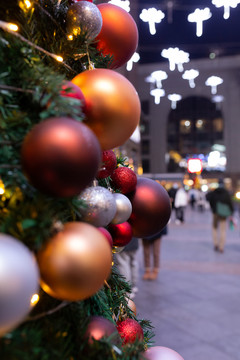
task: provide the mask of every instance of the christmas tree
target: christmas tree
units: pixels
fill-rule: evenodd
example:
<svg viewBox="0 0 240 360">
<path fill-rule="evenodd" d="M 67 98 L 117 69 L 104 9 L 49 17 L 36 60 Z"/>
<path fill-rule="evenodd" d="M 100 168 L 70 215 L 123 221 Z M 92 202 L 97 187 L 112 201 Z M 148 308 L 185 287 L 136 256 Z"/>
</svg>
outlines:
<svg viewBox="0 0 240 360">
<path fill-rule="evenodd" d="M 2 360 L 42 359 L 139 359 L 150 343 L 152 334 L 150 322 L 137 318 L 134 304 L 130 299 L 131 288 L 112 263 L 112 249 L 116 252 L 130 241 L 133 235 L 142 236 L 155 232 L 167 223 L 170 213 L 169 200 L 160 185 L 143 178 L 139 183 L 136 176 L 123 158 L 117 158 L 113 149 L 126 142 L 138 125 L 140 114 L 140 104 L 136 91 L 130 82 L 114 70 L 128 61 L 136 49 L 138 38 L 136 24 L 129 14 L 116 6 L 108 4 L 97 5 L 90 1 L 69 2 L 65 0 L 10 0 L 0 5 L 0 146 L 1 150 L 0 181 L 1 196 L 0 202 L 0 356 Z M 146 220 L 144 214 L 138 216 L 136 187 L 148 187 L 163 200 L 160 209 L 153 207 Z M 122 34 L 126 39 L 122 42 L 109 39 L 109 25 L 123 26 Z M 113 24 L 109 24 L 109 12 L 114 13 Z M 129 32 L 127 39 L 124 32 Z"/>
</svg>

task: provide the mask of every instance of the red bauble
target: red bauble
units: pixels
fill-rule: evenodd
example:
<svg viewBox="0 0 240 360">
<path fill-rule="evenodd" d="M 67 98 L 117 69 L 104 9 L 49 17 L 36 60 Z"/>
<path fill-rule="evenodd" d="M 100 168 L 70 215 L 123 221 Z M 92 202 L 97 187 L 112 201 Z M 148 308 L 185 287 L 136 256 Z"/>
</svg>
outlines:
<svg viewBox="0 0 240 360">
<path fill-rule="evenodd" d="M 113 174 L 111 175 L 112 185 L 117 189 L 123 194 L 127 194 L 135 190 L 136 189 L 137 181 L 137 177 L 133 170 L 131 168 L 127 167 L 118 167 L 118 168 L 114 170 Z"/>
<path fill-rule="evenodd" d="M 169 196 L 166 190 L 157 182 L 153 180 L 142 177 L 138 177 L 137 184 L 135 192 L 129 194 L 128 196 L 132 204 L 132 214 L 130 217 L 129 222 L 132 226 L 133 232 L 134 237 L 145 237 L 150 236 L 158 232 L 165 227 L 169 220 L 171 213 L 171 208 Z"/>
<path fill-rule="evenodd" d="M 108 227 L 108 229 L 112 237 L 113 241 L 113 246 L 119 247 L 123 247 L 125 246 L 131 241 L 132 237 L 132 230 L 131 226 L 128 222 L 124 222 L 120 224 L 110 224 Z"/>
<path fill-rule="evenodd" d="M 109 243 L 109 244 L 112 249 L 113 244 L 113 240 L 111 235 L 109 231 L 103 227 L 98 227 L 98 229 L 106 238 Z"/>
<path fill-rule="evenodd" d="M 61 96 L 65 97 L 69 97 L 80 100 L 81 102 L 81 109 L 85 114 L 86 108 L 85 99 L 83 94 L 81 90 L 78 86 L 74 84 L 70 81 L 65 81 L 62 87 L 62 91 L 60 92 Z M 68 91 L 65 90 L 67 89 Z"/>
<path fill-rule="evenodd" d="M 155 346 L 150 348 L 143 353 L 143 357 L 144 359 L 153 360 L 184 360 L 181 355 L 180 355 L 175 351 L 169 348 L 160 346 Z"/>
<path fill-rule="evenodd" d="M 97 137 L 103 150 L 109 150 L 121 145 L 127 141 L 138 125 L 140 118 L 140 101 L 137 92 L 131 83 L 122 75 L 114 71 L 106 69 L 96 69 L 84 71 L 71 80 L 75 84 L 80 87 L 84 95 L 86 103 L 86 119 L 85 123 L 93 130 Z"/>
<path fill-rule="evenodd" d="M 117 333 L 115 325 L 109 320 L 103 317 L 99 316 L 92 316 L 89 323 L 88 324 L 86 329 L 85 336 L 88 340 L 88 343 L 91 344 L 93 343 L 93 339 L 98 340 L 99 340 L 104 337 L 107 337 L 111 335 L 116 332 L 117 335 Z"/>
<path fill-rule="evenodd" d="M 117 159 L 115 153 L 111 150 L 107 150 L 102 152 L 102 165 L 97 175 L 97 178 L 100 179 L 106 178 L 111 175 L 116 168 L 117 166 Z"/>
<path fill-rule="evenodd" d="M 56 117 L 44 121 L 34 126 L 24 139 L 21 152 L 23 170 L 32 185 L 42 192 L 52 196 L 63 197 L 68 197 L 78 195 L 95 177 L 99 167 L 101 156 L 101 151 L 99 143 L 93 132 L 84 124 L 67 117 Z"/>
<path fill-rule="evenodd" d="M 97 46 L 98 50 L 102 52 L 104 56 L 108 55 L 113 56 L 113 60 L 111 64 L 110 63 L 110 68 L 114 69 L 120 67 L 126 63 L 132 56 L 136 50 L 138 43 L 138 31 L 137 26 L 134 20 L 130 14 L 126 11 L 120 7 L 109 3 L 97 5 L 101 13 L 103 22 L 101 30 L 99 34 L 96 39 L 98 41 Z"/>
<path fill-rule="evenodd" d="M 141 341 L 142 341 L 144 337 L 143 330 L 139 323 L 136 320 L 128 318 L 125 320 L 117 323 L 117 329 L 120 335 L 123 340 L 123 344 L 130 343 L 134 343 L 137 339 Z"/>
</svg>

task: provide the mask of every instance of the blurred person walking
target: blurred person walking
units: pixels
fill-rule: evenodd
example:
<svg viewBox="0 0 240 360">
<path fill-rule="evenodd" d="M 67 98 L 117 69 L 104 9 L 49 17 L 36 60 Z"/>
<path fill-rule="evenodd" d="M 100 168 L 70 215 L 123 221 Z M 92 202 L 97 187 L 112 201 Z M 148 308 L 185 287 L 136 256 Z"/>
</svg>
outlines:
<svg viewBox="0 0 240 360">
<path fill-rule="evenodd" d="M 219 179 L 218 188 L 211 192 L 207 193 L 206 199 L 209 201 L 211 210 L 213 215 L 212 228 L 212 235 L 214 247 L 214 250 L 223 253 L 225 245 L 226 239 L 227 218 L 232 215 L 234 210 L 233 205 L 230 194 L 224 187 L 224 183 L 222 179 Z"/>
<path fill-rule="evenodd" d="M 182 184 L 177 191 L 176 193 L 175 200 L 176 218 L 176 224 L 179 224 L 184 222 L 184 217 L 185 209 L 188 204 L 188 196 L 186 191 L 184 189 Z"/>
</svg>

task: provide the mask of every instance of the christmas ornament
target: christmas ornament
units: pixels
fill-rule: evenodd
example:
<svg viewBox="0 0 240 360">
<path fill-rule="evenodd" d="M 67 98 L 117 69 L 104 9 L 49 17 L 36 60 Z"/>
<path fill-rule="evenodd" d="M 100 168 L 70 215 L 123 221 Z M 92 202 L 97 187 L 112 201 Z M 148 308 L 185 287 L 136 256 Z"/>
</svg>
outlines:
<svg viewBox="0 0 240 360">
<path fill-rule="evenodd" d="M 85 99 L 83 94 L 81 90 L 78 86 L 74 84 L 70 81 L 65 81 L 63 85 L 62 86 L 62 91 L 60 92 L 61 96 L 65 97 L 69 97 L 77 99 L 81 101 L 81 108 L 84 113 L 85 111 Z"/>
<path fill-rule="evenodd" d="M 137 314 L 137 311 L 136 306 L 132 299 L 128 298 L 127 300 L 127 304 L 129 308 L 133 313 L 136 317 Z"/>
<path fill-rule="evenodd" d="M 112 253 L 108 243 L 104 235 L 97 229 L 93 226 L 89 224 L 81 222 L 71 222 L 64 224 L 63 230 L 59 232 L 48 241 L 39 252 L 37 257 L 41 276 L 41 285 L 44 291 L 56 298 L 71 301 L 76 301 L 88 298 L 97 292 L 103 286 L 105 278 L 106 280 L 110 274 L 112 263 Z"/>
<path fill-rule="evenodd" d="M 117 166 L 117 159 L 115 153 L 111 150 L 107 150 L 102 152 L 102 165 L 97 175 L 97 178 L 100 179 L 106 178 L 111 175 L 116 168 Z"/>
<path fill-rule="evenodd" d="M 104 337 L 108 337 L 114 333 L 116 333 L 116 339 L 119 338 L 119 335 L 114 324 L 109 320 L 103 317 L 99 316 L 92 316 L 88 324 L 86 329 L 85 336 L 88 340 L 88 341 L 91 345 L 93 343 L 93 339 L 98 340 L 102 339 Z"/>
<path fill-rule="evenodd" d="M 120 7 L 112 4 L 107 3 L 103 4 L 103 3 L 98 5 L 98 9 L 100 10 L 102 17 L 103 22 L 101 31 L 100 32 L 96 39 L 97 41 L 97 49 L 102 52 L 104 56 L 109 55 L 113 57 L 113 60 L 109 67 L 113 69 L 120 67 L 126 63 L 132 56 L 136 50 L 138 43 L 138 31 L 137 26 L 134 20 L 130 14 L 126 11 Z"/>
<path fill-rule="evenodd" d="M 113 241 L 113 246 L 121 247 L 125 246 L 131 241 L 132 237 L 132 230 L 131 225 L 127 222 L 123 222 L 125 223 L 117 224 L 110 224 L 108 227 L 108 229 L 112 237 Z"/>
<path fill-rule="evenodd" d="M 102 17 L 101 13 L 96 5 L 88 1 L 80 1 L 70 6 L 67 12 L 66 23 L 67 35 L 69 36 L 73 35 L 76 36 L 84 34 L 86 36 L 86 40 L 89 42 L 95 39 L 100 32 L 102 27 Z"/>
<path fill-rule="evenodd" d="M 143 330 L 139 323 L 136 320 L 128 318 L 125 320 L 117 323 L 117 329 L 120 335 L 123 340 L 123 344 L 132 343 L 134 343 L 137 339 L 141 341 L 142 341 L 144 337 Z"/>
<path fill-rule="evenodd" d="M 31 310 L 31 298 L 38 291 L 39 285 L 39 272 L 37 264 L 33 255 L 25 245 L 11 236 L 1 233 L 0 236 L 0 314 L 0 336 L 1 336 L 15 328 L 19 323 L 23 321 L 25 317 Z"/>
<path fill-rule="evenodd" d="M 113 193 L 113 196 L 115 200 L 116 204 L 116 213 L 114 217 L 111 222 L 111 223 L 115 224 L 119 224 L 124 222 L 128 220 L 132 212 L 132 206 L 130 201 L 125 195 L 118 193 Z"/>
<path fill-rule="evenodd" d="M 72 80 L 73 83 L 80 87 L 84 95 L 87 106 L 86 113 L 86 123 L 93 131 L 97 136 L 103 150 L 109 150 L 121 145 L 128 140 L 138 125 L 140 117 L 140 101 L 137 92 L 131 83 L 122 75 L 114 71 L 106 69 L 97 69 L 93 70 L 88 70 L 81 73 Z"/>
<path fill-rule="evenodd" d="M 111 182 L 113 186 L 117 189 L 123 194 L 127 194 L 135 190 L 136 189 L 137 181 L 137 177 L 133 170 L 131 168 L 127 167 L 118 167 L 113 173 L 111 177 L 112 182 Z"/>
<path fill-rule="evenodd" d="M 106 226 L 111 222 L 114 217 L 116 213 L 117 207 L 115 199 L 112 193 L 107 189 L 101 186 L 95 186 L 86 188 L 80 195 L 80 198 L 86 202 L 86 208 L 80 208 L 80 212 L 82 216 L 81 220 L 92 224 L 98 227 L 102 227 Z"/>
<path fill-rule="evenodd" d="M 169 348 L 160 346 L 153 346 L 145 351 L 143 354 L 143 358 L 145 359 L 152 360 L 184 360 L 177 352 Z"/>
<path fill-rule="evenodd" d="M 32 185 L 42 192 L 53 196 L 66 197 L 77 195 L 94 179 L 99 167 L 101 156 L 101 151 L 98 140 L 92 131 L 84 124 L 67 117 L 56 118 L 47 119 L 41 123 L 34 126 L 24 139 L 21 153 L 23 170 Z"/>
<path fill-rule="evenodd" d="M 113 244 L 113 240 L 111 235 L 108 230 L 103 227 L 98 227 L 98 229 L 106 238 L 109 243 L 109 244 L 112 249 Z"/>
<path fill-rule="evenodd" d="M 157 182 L 153 180 L 143 177 L 139 177 L 137 181 L 136 191 L 128 195 L 129 198 L 132 204 L 132 213 L 130 217 L 129 222 L 132 226 L 133 232 L 134 237 L 143 237 L 150 236 L 156 233 L 162 229 L 168 222 L 170 217 L 171 211 L 170 200 L 167 191 Z"/>
</svg>

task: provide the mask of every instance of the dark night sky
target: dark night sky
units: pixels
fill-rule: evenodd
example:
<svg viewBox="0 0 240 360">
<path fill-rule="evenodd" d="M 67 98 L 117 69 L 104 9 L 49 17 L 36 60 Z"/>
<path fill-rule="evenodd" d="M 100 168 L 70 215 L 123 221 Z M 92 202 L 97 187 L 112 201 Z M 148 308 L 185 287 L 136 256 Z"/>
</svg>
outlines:
<svg viewBox="0 0 240 360">
<path fill-rule="evenodd" d="M 211 0 L 177 0 L 173 1 L 172 22 L 168 22 L 167 9 L 166 5 L 168 0 L 154 0 L 150 1 L 144 0 L 139 0 L 138 16 L 143 8 L 147 8 L 154 7 L 161 10 L 165 13 L 165 17 L 160 24 L 156 24 L 156 35 L 151 35 L 149 31 L 149 25 L 138 18 L 137 23 L 139 31 L 139 44 L 138 51 L 141 57 L 140 63 L 150 63 L 162 61 L 167 61 L 161 55 L 162 48 L 178 47 L 182 50 L 186 51 L 190 53 L 190 60 L 205 57 L 209 57 L 210 52 L 214 52 L 219 56 L 224 56 L 240 54 L 240 4 L 235 8 L 230 8 L 230 17 L 226 21 L 223 17 L 224 7 L 217 8 L 212 4 Z M 202 8 L 209 7 L 212 13 L 212 17 L 208 20 L 204 21 L 203 26 L 203 34 L 200 38 L 196 36 L 196 23 L 191 23 L 187 21 L 187 16 L 197 8 L 204 9 Z"/>
</svg>

